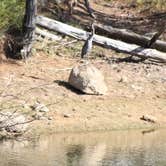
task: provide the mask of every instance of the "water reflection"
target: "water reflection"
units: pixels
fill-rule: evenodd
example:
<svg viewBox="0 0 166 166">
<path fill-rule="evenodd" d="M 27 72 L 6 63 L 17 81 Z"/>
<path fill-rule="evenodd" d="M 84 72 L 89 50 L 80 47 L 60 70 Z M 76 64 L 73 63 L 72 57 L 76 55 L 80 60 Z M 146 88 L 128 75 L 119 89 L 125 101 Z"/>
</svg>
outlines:
<svg viewBox="0 0 166 166">
<path fill-rule="evenodd" d="M 59 134 L 41 138 L 30 142 L 28 141 L 21 141 L 23 142 L 14 141 L 2 142 L 0 145 L 0 166 L 145 166 L 166 166 L 166 134 L 164 129 L 159 131 L 148 132 L 136 131 L 118 131 L 106 133 L 99 133 L 77 134 Z"/>
<path fill-rule="evenodd" d="M 83 156 L 84 146 L 82 145 L 69 145 L 71 146 L 67 147 L 66 151 L 67 161 L 67 166 L 80 165 L 80 161 Z"/>
</svg>

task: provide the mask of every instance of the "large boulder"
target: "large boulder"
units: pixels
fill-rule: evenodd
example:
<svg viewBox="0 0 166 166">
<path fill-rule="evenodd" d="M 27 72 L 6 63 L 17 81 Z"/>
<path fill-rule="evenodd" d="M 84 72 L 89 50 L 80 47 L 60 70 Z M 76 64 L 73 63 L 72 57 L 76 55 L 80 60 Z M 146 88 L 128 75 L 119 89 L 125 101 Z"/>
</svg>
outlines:
<svg viewBox="0 0 166 166">
<path fill-rule="evenodd" d="M 72 70 L 69 77 L 69 84 L 75 88 L 87 94 L 90 94 L 103 95 L 107 93 L 107 89 L 108 90 L 104 80 L 104 76 L 102 74 L 94 65 L 90 64 L 82 64 L 84 65 L 75 66 Z"/>
</svg>

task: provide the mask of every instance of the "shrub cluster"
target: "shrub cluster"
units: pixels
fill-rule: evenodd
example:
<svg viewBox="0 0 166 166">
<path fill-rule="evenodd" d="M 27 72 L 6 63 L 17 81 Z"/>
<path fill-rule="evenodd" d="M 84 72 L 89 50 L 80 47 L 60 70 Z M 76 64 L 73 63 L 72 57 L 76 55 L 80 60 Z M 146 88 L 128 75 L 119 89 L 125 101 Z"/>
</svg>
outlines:
<svg viewBox="0 0 166 166">
<path fill-rule="evenodd" d="M 20 27 L 22 23 L 22 21 L 25 5 L 25 0 L 0 0 L 0 30 L 6 29 L 7 28 L 12 25 L 15 25 L 16 27 Z"/>
</svg>

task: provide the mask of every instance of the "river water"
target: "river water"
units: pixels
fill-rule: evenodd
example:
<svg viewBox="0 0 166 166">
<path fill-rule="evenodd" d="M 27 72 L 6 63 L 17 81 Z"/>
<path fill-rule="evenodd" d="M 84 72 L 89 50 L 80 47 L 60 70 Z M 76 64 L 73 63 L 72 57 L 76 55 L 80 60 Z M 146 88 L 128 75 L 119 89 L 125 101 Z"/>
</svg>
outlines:
<svg viewBox="0 0 166 166">
<path fill-rule="evenodd" d="M 30 141 L 26 140 L 20 140 L 4 141 L 0 143 L 0 166 L 166 166 L 166 130 L 159 130 L 143 131 L 137 130 L 139 131 L 116 131 L 104 133 L 90 133 L 68 134 L 57 134 L 45 137 L 39 137 Z"/>
</svg>

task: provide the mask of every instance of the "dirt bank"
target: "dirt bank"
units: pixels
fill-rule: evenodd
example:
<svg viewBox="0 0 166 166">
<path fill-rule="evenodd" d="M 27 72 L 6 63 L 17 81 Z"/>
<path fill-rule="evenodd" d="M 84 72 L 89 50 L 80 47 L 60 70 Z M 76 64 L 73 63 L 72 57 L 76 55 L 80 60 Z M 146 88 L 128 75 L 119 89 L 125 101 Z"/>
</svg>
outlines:
<svg viewBox="0 0 166 166">
<path fill-rule="evenodd" d="M 31 124 L 31 128 L 33 131 L 44 132 L 60 132 L 91 131 L 117 129 L 145 128 L 148 127 L 165 127 L 166 121 L 165 114 L 166 116 L 166 68 L 162 65 L 139 63 L 109 63 L 99 58 L 91 61 L 96 67 L 102 71 L 109 89 L 108 95 L 104 96 L 84 95 L 70 89 L 67 83 L 70 71 L 68 68 L 72 68 L 77 63 L 78 59 L 57 57 L 49 57 L 43 54 L 37 54 L 26 63 L 18 62 L 16 64 L 6 63 L 2 63 L 0 66 L 0 76 L 1 80 L 0 85 L 0 89 L 1 93 L 0 98 L 1 110 L 7 110 L 28 112 L 29 115 L 34 114 L 34 111 L 25 106 L 32 106 L 37 101 L 39 101 L 47 106 L 50 110 L 46 115 L 50 120 L 44 119 L 35 121 Z M 155 124 L 140 120 L 140 117 L 146 114 L 151 115 L 157 118 L 157 123 Z"/>
</svg>

